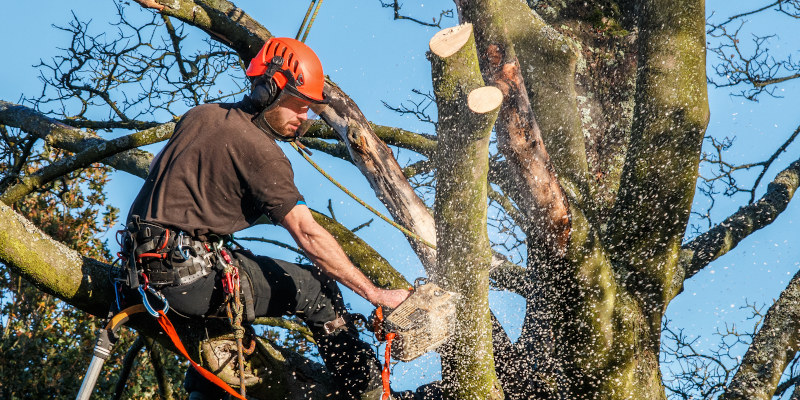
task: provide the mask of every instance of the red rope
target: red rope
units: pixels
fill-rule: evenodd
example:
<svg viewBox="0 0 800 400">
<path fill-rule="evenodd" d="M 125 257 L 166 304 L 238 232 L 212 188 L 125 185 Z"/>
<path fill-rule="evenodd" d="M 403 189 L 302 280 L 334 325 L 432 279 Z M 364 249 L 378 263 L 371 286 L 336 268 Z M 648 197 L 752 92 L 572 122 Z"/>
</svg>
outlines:
<svg viewBox="0 0 800 400">
<path fill-rule="evenodd" d="M 160 247 L 157 251 L 159 251 L 163 250 L 166 246 L 168 242 L 169 236 L 169 229 L 165 230 L 165 236 L 163 244 Z"/>
<path fill-rule="evenodd" d="M 175 329 L 163 311 L 158 311 L 159 315 L 157 319 L 158 323 L 169 337 L 176 348 L 192 365 L 201 375 L 215 384 L 236 398 L 242 400 L 246 400 L 246 399 L 215 375 L 202 367 L 191 359 L 179 338 Z"/>
<path fill-rule="evenodd" d="M 391 346 L 392 342 L 396 335 L 394 332 L 390 332 L 385 335 L 386 342 L 385 353 L 385 361 L 382 373 L 383 394 L 381 400 L 386 400 L 390 398 L 391 389 L 390 386 L 390 370 L 391 350 Z"/>
<path fill-rule="evenodd" d="M 166 259 L 167 257 L 167 253 L 161 253 L 163 254 L 155 253 L 143 253 L 137 257 L 137 261 L 141 261 L 142 258 L 149 258 Z"/>
</svg>

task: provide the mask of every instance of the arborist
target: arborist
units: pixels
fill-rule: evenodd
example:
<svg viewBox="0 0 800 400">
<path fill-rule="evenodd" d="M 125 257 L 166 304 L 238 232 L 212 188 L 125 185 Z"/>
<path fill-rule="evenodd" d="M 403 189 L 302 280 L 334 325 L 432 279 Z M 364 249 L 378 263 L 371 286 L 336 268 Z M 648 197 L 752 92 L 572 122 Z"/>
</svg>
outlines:
<svg viewBox="0 0 800 400">
<path fill-rule="evenodd" d="M 173 136 L 154 160 L 145 183 L 131 207 L 127 221 L 128 252 L 139 267 L 138 278 L 167 299 L 172 313 L 192 318 L 212 317 L 222 314 L 230 295 L 230 272 L 220 266 L 233 265 L 238 269 L 242 297 L 247 319 L 296 315 L 308 325 L 316 341 L 323 361 L 336 380 L 341 398 L 353 399 L 380 384 L 380 368 L 372 347 L 359 338 L 358 332 L 344 305 L 337 282 L 343 284 L 376 306 L 395 308 L 410 295 L 408 290 L 387 290 L 377 287 L 353 265 L 333 237 L 314 220 L 295 184 L 291 164 L 275 141 L 294 141 L 309 112 L 327 104 L 322 66 L 316 54 L 304 43 L 290 38 L 273 38 L 266 42 L 245 71 L 251 82 L 251 92 L 238 103 L 200 105 L 188 111 L 176 125 Z M 229 243 L 230 235 L 251 226 L 264 217 L 286 229 L 314 265 L 302 265 L 255 254 Z M 193 400 L 222 398 L 226 393 L 190 368 L 184 385 Z"/>
</svg>

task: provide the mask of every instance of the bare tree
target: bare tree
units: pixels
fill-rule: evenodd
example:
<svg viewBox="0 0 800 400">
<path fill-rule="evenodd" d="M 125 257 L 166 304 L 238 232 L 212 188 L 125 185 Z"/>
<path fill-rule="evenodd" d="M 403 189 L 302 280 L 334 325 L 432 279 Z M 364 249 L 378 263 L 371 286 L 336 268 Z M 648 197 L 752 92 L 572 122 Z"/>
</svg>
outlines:
<svg viewBox="0 0 800 400">
<path fill-rule="evenodd" d="M 441 350 L 444 396 L 459 399 L 657 399 L 720 395 L 726 399 L 769 399 L 782 393 L 798 393 L 796 359 L 800 326 L 800 275 L 795 276 L 750 335 L 726 332 L 748 351 L 739 362 L 723 347 L 704 365 L 685 335 L 668 327 L 666 351 L 687 362 L 671 381 L 662 382 L 660 356 L 665 308 L 682 292 L 684 282 L 781 214 L 800 185 L 800 158 L 776 175 L 761 198 L 755 198 L 763 173 L 753 183 L 740 184 L 735 172 L 744 169 L 721 159 L 728 142 L 710 138 L 714 153 L 702 153 L 709 116 L 707 86 L 750 86 L 741 93 L 746 98 L 775 94 L 774 86 L 797 78 L 795 61 L 774 59 L 763 49 L 768 37 L 757 37 L 753 55 L 740 51 L 734 26 L 752 13 L 777 12 L 788 18 L 797 17 L 797 1 L 779 1 L 718 23 L 706 23 L 704 2 L 695 0 L 654 0 L 589 3 L 575 1 L 457 0 L 455 9 L 460 25 L 442 30 L 429 42 L 434 91 L 421 102 L 389 107 L 435 122 L 436 135 L 422 135 L 369 123 L 353 100 L 331 80 L 326 85 L 332 101 L 305 144 L 349 161 L 364 175 L 393 218 L 414 233 L 408 240 L 432 279 L 462 294 L 457 335 Z M 29 107 L 0 101 L 0 124 L 18 129 L 18 138 L 11 138 L 2 184 L 0 261 L 42 289 L 87 312 L 103 316 L 113 293 L 104 280 L 111 266 L 69 250 L 50 239 L 9 206 L 20 197 L 9 197 L 26 177 L 45 175 L 29 168 L 38 140 L 137 176 L 145 176 L 149 154 L 119 145 L 117 155 L 97 150 L 112 145 L 96 136 L 93 129 L 121 128 L 135 130 L 135 138 L 165 139 L 181 102 L 190 105 L 227 98 L 235 93 L 214 94 L 215 79 L 241 80 L 242 60 L 249 60 L 272 34 L 243 10 L 224 0 L 135 0 L 155 16 L 141 27 L 128 23 L 121 6 L 118 39 L 108 42 L 89 34 L 87 24 L 74 20 L 66 29 L 74 39 L 64 56 L 42 63 L 46 92 Z M 264 340 L 250 367 L 271 372 L 248 394 L 267 397 L 267 386 L 291 398 L 321 398 L 330 386 L 322 367 L 285 348 Z M 714 182 L 723 182 L 728 193 L 747 190 L 753 199 L 735 213 L 685 242 L 687 228 L 692 209 L 701 160 L 719 165 L 719 174 L 701 179 L 701 189 L 715 194 Z M 408 283 L 376 252 L 335 221 L 319 216 L 370 278 L 385 287 L 402 287 Z M 487 306 L 489 287 L 518 293 L 527 303 L 521 337 L 512 342 Z M 210 39 L 205 50 L 188 57 L 183 40 L 197 28 Z M 798 135 L 795 129 L 769 159 L 748 166 L 767 171 Z M 388 145 L 417 153 L 424 160 L 402 168 Z M 205 362 L 214 363 L 209 341 L 192 335 L 192 326 L 182 326 L 189 340 L 196 340 Z M 717 69 L 725 78 L 706 76 L 706 51 L 721 56 Z M 509 233 L 513 240 L 491 244 L 486 233 L 491 226 Z M 45 108 L 79 100 L 81 110 Z M 133 324 L 144 336 L 155 336 L 152 325 Z M 433 212 L 419 193 L 433 190 Z M 506 259 L 507 249 L 524 249 L 522 256 Z M 120 90 L 122 85 L 138 86 L 135 96 Z M 720 39 L 719 47 L 705 47 L 709 37 Z M 497 154 L 489 153 L 489 141 L 496 140 Z M 58 170 L 70 174 L 84 164 Z M 427 104 L 435 99 L 437 116 Z M 32 189 L 52 181 L 42 178 Z M 398 2 L 388 4 L 400 15 Z"/>
</svg>

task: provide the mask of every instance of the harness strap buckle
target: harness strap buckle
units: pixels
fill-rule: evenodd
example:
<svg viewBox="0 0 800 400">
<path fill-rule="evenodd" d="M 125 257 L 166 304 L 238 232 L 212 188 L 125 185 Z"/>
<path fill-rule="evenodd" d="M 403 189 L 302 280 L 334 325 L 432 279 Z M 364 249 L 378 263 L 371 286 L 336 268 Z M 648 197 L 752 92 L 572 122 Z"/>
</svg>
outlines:
<svg viewBox="0 0 800 400">
<path fill-rule="evenodd" d="M 323 324 L 323 329 L 325 333 L 329 335 L 335 332 L 346 325 L 346 322 L 343 316 L 339 316 L 335 319 L 327 322 Z"/>
</svg>

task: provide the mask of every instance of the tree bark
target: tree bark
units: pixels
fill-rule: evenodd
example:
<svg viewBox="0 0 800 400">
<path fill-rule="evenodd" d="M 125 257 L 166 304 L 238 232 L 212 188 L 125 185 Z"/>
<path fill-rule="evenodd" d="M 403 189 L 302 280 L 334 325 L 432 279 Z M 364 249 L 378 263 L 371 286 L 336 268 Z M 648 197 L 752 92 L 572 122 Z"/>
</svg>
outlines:
<svg viewBox="0 0 800 400">
<path fill-rule="evenodd" d="M 705 34 L 704 3 L 700 0 L 651 0 L 644 2 L 639 20 L 640 35 L 639 42 L 637 88 L 632 137 L 621 180 L 619 194 L 604 238 L 616 264 L 620 266 L 618 273 L 625 277 L 623 284 L 642 302 L 649 321 L 653 350 L 658 352 L 661 320 L 669 300 L 674 297 L 672 281 L 676 270 L 679 250 L 690 212 L 695 190 L 702 140 L 709 117 L 705 63 Z"/>
<path fill-rule="evenodd" d="M 487 83 L 496 86 L 503 92 L 504 100 L 496 125 L 498 148 L 509 162 L 512 183 L 522 195 L 514 198 L 527 220 L 527 226 L 523 227 L 528 237 L 529 245 L 534 244 L 541 250 L 540 259 L 556 259 L 564 256 L 570 233 L 570 217 L 567 199 L 557 179 L 531 107 L 514 48 L 504 27 L 506 23 L 497 9 L 499 2 L 494 0 L 458 1 L 460 17 L 474 24 L 481 71 Z"/>
<path fill-rule="evenodd" d="M 439 142 L 435 158 L 437 185 L 435 203 L 436 227 L 439 246 L 437 253 L 437 274 L 433 276 L 447 289 L 462 294 L 457 306 L 457 327 L 442 356 L 442 375 L 445 383 L 446 397 L 454 399 L 503 399 L 502 389 L 496 375 L 492 345 L 492 326 L 488 300 L 489 274 L 492 256 L 486 227 L 487 206 L 488 149 L 490 133 L 502 101 L 502 94 L 495 87 L 483 87 L 471 24 L 465 24 L 438 32 L 430 41 L 433 84 L 439 112 L 438 138 Z"/>
</svg>

